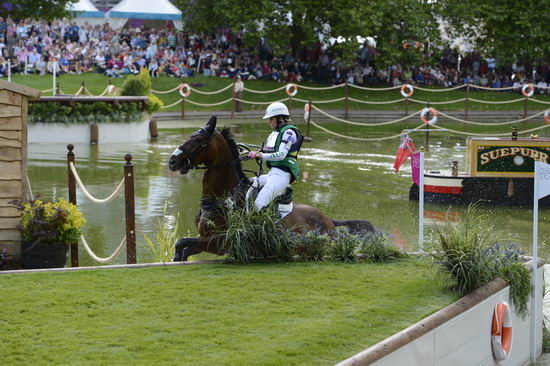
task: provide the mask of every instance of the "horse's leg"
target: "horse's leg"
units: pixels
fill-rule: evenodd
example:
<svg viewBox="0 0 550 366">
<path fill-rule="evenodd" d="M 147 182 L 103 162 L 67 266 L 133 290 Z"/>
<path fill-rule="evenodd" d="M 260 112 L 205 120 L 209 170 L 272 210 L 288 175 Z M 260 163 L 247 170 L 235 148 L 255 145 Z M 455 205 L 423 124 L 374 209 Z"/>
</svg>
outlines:
<svg viewBox="0 0 550 366">
<path fill-rule="evenodd" d="M 173 261 L 187 261 L 188 257 L 206 251 L 214 254 L 221 255 L 225 254 L 224 250 L 219 245 L 221 237 L 197 237 L 195 238 L 182 238 L 178 240 L 175 246 L 175 255 Z"/>
</svg>

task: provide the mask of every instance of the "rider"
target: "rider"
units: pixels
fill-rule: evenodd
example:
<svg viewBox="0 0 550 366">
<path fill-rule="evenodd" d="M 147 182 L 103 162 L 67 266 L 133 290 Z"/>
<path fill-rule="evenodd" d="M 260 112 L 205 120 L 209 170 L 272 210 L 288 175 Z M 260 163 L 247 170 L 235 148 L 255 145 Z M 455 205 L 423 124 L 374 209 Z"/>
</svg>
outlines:
<svg viewBox="0 0 550 366">
<path fill-rule="evenodd" d="M 285 192 L 286 187 L 291 183 L 300 179 L 300 170 L 297 161 L 298 154 L 303 141 L 303 137 L 298 128 L 291 123 L 289 111 L 286 105 L 280 102 L 274 102 L 267 107 L 265 115 L 262 119 L 268 119 L 270 127 L 273 131 L 268 137 L 265 145 L 261 151 L 252 151 L 247 154 L 250 159 L 261 159 L 266 161 L 267 165 L 270 169 L 268 173 L 258 177 L 259 186 L 263 187 L 259 193 L 255 201 L 255 209 L 258 211 L 265 207 L 276 197 Z"/>
</svg>

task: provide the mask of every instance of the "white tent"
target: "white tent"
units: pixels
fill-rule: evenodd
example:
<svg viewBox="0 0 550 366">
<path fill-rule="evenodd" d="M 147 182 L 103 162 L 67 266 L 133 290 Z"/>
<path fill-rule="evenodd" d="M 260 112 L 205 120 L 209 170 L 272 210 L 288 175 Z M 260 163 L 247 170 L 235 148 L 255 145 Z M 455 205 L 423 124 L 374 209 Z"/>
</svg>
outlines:
<svg viewBox="0 0 550 366">
<path fill-rule="evenodd" d="M 80 0 L 76 3 L 68 3 L 66 9 L 70 11 L 75 15 L 77 24 L 80 26 L 87 22 L 92 25 L 104 23 L 104 13 L 100 11 L 94 6 L 90 0 Z"/>
<path fill-rule="evenodd" d="M 123 27 L 126 22 L 130 19 L 159 20 L 169 20 L 173 21 L 176 28 L 181 29 L 182 25 L 182 12 L 168 0 L 123 0 L 106 13 L 107 22 L 115 29 L 119 29 Z"/>
</svg>

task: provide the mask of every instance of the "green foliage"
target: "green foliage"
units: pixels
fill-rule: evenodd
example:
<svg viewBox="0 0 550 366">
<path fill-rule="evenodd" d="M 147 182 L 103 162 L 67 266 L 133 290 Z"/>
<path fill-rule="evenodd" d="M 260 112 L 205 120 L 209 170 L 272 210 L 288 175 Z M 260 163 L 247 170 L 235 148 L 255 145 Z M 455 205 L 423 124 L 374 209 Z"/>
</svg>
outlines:
<svg viewBox="0 0 550 366">
<path fill-rule="evenodd" d="M 358 255 L 368 261 L 382 263 L 405 256 L 405 254 L 401 252 L 396 248 L 388 244 L 388 237 L 380 233 L 374 233 L 363 238 L 357 250 Z"/>
<path fill-rule="evenodd" d="M 320 234 L 319 232 L 311 231 L 300 237 L 300 249 L 299 253 L 303 255 L 306 259 L 314 261 L 319 261 L 324 260 L 328 253 L 328 249 L 331 244 L 332 239 L 329 235 L 325 234 Z"/>
<path fill-rule="evenodd" d="M 146 83 L 140 76 L 128 76 L 122 87 L 121 94 L 123 96 L 143 96 L 148 94 L 148 91 Z"/>
<path fill-rule="evenodd" d="M 94 103 L 75 103 L 72 107 L 64 105 L 60 103 L 36 103 L 30 104 L 29 111 L 29 123 L 87 123 L 110 122 L 129 122 L 142 120 L 145 118 L 140 108 L 140 102 L 136 102 L 122 103 L 117 110 L 111 103 L 103 102 L 96 102 Z"/>
<path fill-rule="evenodd" d="M 152 86 L 152 81 L 149 72 L 148 68 L 142 67 L 144 68 L 141 68 L 140 72 L 137 77 L 143 81 L 145 95 L 149 94 Z"/>
<path fill-rule="evenodd" d="M 347 262 L 355 262 L 356 260 L 357 249 L 360 247 L 363 242 L 360 237 L 356 235 L 350 234 L 348 229 L 344 227 L 338 227 L 338 234 L 337 238 L 329 243 L 328 250 L 328 255 L 332 258 L 340 261 Z"/>
<path fill-rule="evenodd" d="M 255 258 L 289 257 L 291 250 L 295 244 L 292 237 L 287 231 L 277 224 L 278 218 L 276 214 L 273 210 L 268 208 L 260 211 L 253 211 L 248 215 L 245 210 L 227 210 L 225 213 L 227 227 L 217 227 L 212 223 L 213 227 L 217 234 L 223 237 L 223 244 L 227 249 L 229 256 L 242 263 L 249 263 Z"/>
<path fill-rule="evenodd" d="M 143 235 L 147 248 L 155 262 L 169 262 L 173 259 L 175 250 L 174 243 L 178 240 L 179 216 L 179 212 L 175 218 L 174 223 L 167 222 L 160 218 L 155 226 L 157 232 L 155 235 L 154 240 L 144 233 Z M 164 206 L 163 217 L 166 218 L 167 201 Z"/>
<path fill-rule="evenodd" d="M 85 225 L 86 221 L 83 215 L 76 206 L 62 199 L 55 202 L 45 202 L 38 200 L 25 202 L 21 201 L 14 201 L 13 203 L 18 209 L 21 215 L 20 228 L 24 240 L 32 242 L 36 241 L 46 243 L 64 243 L 68 244 L 77 243 L 81 233 L 81 228 Z"/>
<path fill-rule="evenodd" d="M 156 96 L 153 94 L 149 94 L 148 96 L 149 100 L 147 106 L 146 105 L 147 112 L 151 114 L 154 113 L 159 112 L 163 109 L 164 104 L 161 99 Z"/>
<path fill-rule="evenodd" d="M 439 261 L 444 269 L 451 274 L 454 289 L 464 295 L 482 286 L 498 277 L 502 278 L 509 282 L 511 290 L 510 297 L 518 316 L 525 317 L 528 313 L 527 305 L 531 288 L 529 270 L 521 263 L 518 250 L 512 245 L 505 246 L 499 243 L 499 237 L 487 222 L 487 216 L 479 214 L 474 205 L 470 205 L 464 219 L 455 227 L 448 222 L 443 230 L 437 228 L 439 239 L 439 246 L 434 247 L 433 257 Z"/>
<path fill-rule="evenodd" d="M 2 4 L 7 3 L 11 3 L 13 7 L 9 8 L 0 5 L 0 16 L 5 18 L 9 16 L 14 19 L 28 18 L 49 20 L 60 19 L 64 17 L 69 17 L 73 14 L 66 10 L 67 3 L 77 3 L 77 0 L 35 0 L 31 1 L 25 0 L 11 0 L 8 2 L 2 1 Z"/>
</svg>

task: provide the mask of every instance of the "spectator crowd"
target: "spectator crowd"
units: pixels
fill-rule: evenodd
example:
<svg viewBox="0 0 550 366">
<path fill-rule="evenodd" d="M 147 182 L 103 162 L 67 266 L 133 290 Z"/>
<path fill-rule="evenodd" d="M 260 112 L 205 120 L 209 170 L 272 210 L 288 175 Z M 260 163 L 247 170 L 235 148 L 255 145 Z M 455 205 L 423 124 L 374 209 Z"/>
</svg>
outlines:
<svg viewBox="0 0 550 366">
<path fill-rule="evenodd" d="M 113 30 L 108 24 L 79 26 L 73 21 L 64 19 L 51 22 L 29 19 L 14 20 L 0 17 L 0 77 L 5 77 L 8 71 L 8 59 L 12 73 L 35 73 L 41 75 L 52 72 L 77 74 L 95 72 L 114 77 L 137 73 L 146 66 L 153 77 L 164 75 L 181 78 L 190 77 L 196 74 L 230 78 L 238 76 L 243 80 L 261 79 L 290 82 L 308 81 L 329 84 L 349 83 L 359 85 L 391 85 L 396 86 L 406 83 L 417 85 L 431 85 L 447 87 L 468 83 L 491 88 L 518 87 L 528 82 L 533 82 L 537 88 L 537 92 L 548 93 L 550 82 L 550 69 L 548 64 L 542 64 L 529 76 L 521 63 L 510 65 L 498 65 L 495 59 L 482 57 L 480 53 L 473 52 L 461 57 L 454 50 L 446 49 L 438 65 L 404 66 L 397 64 L 387 68 L 376 68 L 376 49 L 366 43 L 358 49 L 356 62 L 350 67 L 344 67 L 331 52 L 320 44 L 305 51 L 298 58 L 290 54 L 276 56 L 267 44 L 260 42 L 254 47 L 245 47 L 241 35 L 225 30 L 207 34 L 189 34 L 170 28 L 159 30 L 144 27 Z"/>
</svg>

